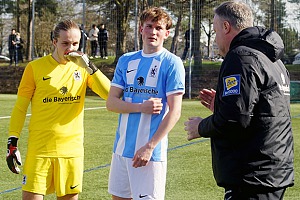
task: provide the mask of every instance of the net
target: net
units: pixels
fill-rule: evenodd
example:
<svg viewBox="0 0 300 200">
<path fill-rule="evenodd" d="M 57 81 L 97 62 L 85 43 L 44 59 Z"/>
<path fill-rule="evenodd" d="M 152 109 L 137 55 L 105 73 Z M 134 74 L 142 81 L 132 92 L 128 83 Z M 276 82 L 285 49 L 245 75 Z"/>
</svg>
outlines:
<svg viewBox="0 0 300 200">
<path fill-rule="evenodd" d="M 300 102 L 300 81 L 291 81 L 290 84 L 290 96 L 291 94 L 290 101 L 293 102 Z"/>
</svg>

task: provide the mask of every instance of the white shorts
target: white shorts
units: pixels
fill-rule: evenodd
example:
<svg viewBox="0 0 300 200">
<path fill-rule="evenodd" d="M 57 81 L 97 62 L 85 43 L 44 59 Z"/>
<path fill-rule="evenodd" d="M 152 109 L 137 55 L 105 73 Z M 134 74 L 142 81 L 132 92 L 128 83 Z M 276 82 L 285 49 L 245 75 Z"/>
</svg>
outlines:
<svg viewBox="0 0 300 200">
<path fill-rule="evenodd" d="M 132 167 L 133 162 L 131 158 L 126 158 L 116 154 L 113 154 L 111 164 L 109 177 L 108 192 L 113 195 L 118 197 L 127 198 L 133 198 L 133 200 L 163 200 L 165 195 L 166 174 L 167 170 L 167 162 L 155 162 L 151 161 L 145 166 L 136 168 Z"/>
</svg>

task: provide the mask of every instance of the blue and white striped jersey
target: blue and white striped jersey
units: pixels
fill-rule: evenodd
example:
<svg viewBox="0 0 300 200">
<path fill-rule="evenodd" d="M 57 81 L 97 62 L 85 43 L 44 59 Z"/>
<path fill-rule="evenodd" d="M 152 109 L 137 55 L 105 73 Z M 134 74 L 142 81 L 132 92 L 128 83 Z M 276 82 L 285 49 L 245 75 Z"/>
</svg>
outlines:
<svg viewBox="0 0 300 200">
<path fill-rule="evenodd" d="M 120 88 L 124 90 L 123 100 L 127 102 L 140 103 L 152 97 L 162 99 L 163 109 L 159 115 L 157 114 L 132 113 L 120 114 L 119 119 L 119 125 L 116 134 L 113 152 L 125 157 L 132 158 L 137 150 L 146 144 L 152 137 L 155 133 L 164 117 L 168 113 L 167 96 L 176 93 L 184 93 L 185 89 L 185 72 L 183 64 L 180 58 L 165 49 L 160 51 L 152 54 L 144 54 L 142 50 L 137 52 L 131 52 L 123 55 L 119 59 L 111 85 Z M 166 135 L 156 147 L 153 152 L 151 160 L 154 161 L 165 161 L 167 157 L 168 140 Z"/>
</svg>

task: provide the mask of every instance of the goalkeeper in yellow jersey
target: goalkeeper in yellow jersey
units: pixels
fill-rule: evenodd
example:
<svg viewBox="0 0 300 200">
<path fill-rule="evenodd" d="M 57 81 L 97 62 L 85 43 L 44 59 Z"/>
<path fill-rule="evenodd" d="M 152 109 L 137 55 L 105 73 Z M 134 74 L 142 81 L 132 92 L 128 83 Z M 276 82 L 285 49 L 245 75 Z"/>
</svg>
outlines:
<svg viewBox="0 0 300 200">
<path fill-rule="evenodd" d="M 80 30 L 77 24 L 70 20 L 65 20 L 57 24 L 54 31 L 53 37 L 54 52 L 37 60 L 30 62 L 26 67 L 18 89 L 17 101 L 12 112 L 9 130 L 8 147 L 6 159 L 9 169 L 16 174 L 20 173 L 18 166 L 22 164 L 20 154 L 18 150 L 17 145 L 24 122 L 28 106 L 31 102 L 31 116 L 29 126 L 29 132 L 27 153 L 25 163 L 23 169 L 23 181 L 22 186 L 23 194 L 23 200 L 35 199 L 36 200 L 42 200 L 45 194 L 56 193 L 58 199 L 78 200 L 78 193 L 82 191 L 82 187 L 84 152 L 83 144 L 84 132 L 83 121 L 85 96 L 87 87 L 89 87 L 103 99 L 107 99 L 110 84 L 110 80 L 92 63 L 88 59 L 87 55 L 77 51 L 79 44 L 81 35 Z"/>
</svg>

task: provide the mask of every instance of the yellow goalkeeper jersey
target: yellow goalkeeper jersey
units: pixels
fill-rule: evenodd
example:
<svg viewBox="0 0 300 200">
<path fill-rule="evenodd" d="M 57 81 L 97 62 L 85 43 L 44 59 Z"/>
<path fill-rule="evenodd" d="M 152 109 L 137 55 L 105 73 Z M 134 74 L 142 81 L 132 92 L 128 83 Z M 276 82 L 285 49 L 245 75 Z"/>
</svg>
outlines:
<svg viewBox="0 0 300 200">
<path fill-rule="evenodd" d="M 31 116 L 29 126 L 28 151 L 27 156 L 33 155 L 47 157 L 71 157 L 84 156 L 83 146 L 84 130 L 83 124 L 84 106 L 84 102 L 87 86 L 104 99 L 107 99 L 108 92 L 110 85 L 109 79 L 99 70 L 93 75 L 89 75 L 84 68 L 82 68 L 72 62 L 65 64 L 60 64 L 49 55 L 29 63 L 26 67 L 21 80 L 18 91 L 18 98 L 12 113 L 10 126 L 9 135 L 19 137 L 23 126 L 29 102 L 31 101 Z"/>
</svg>

